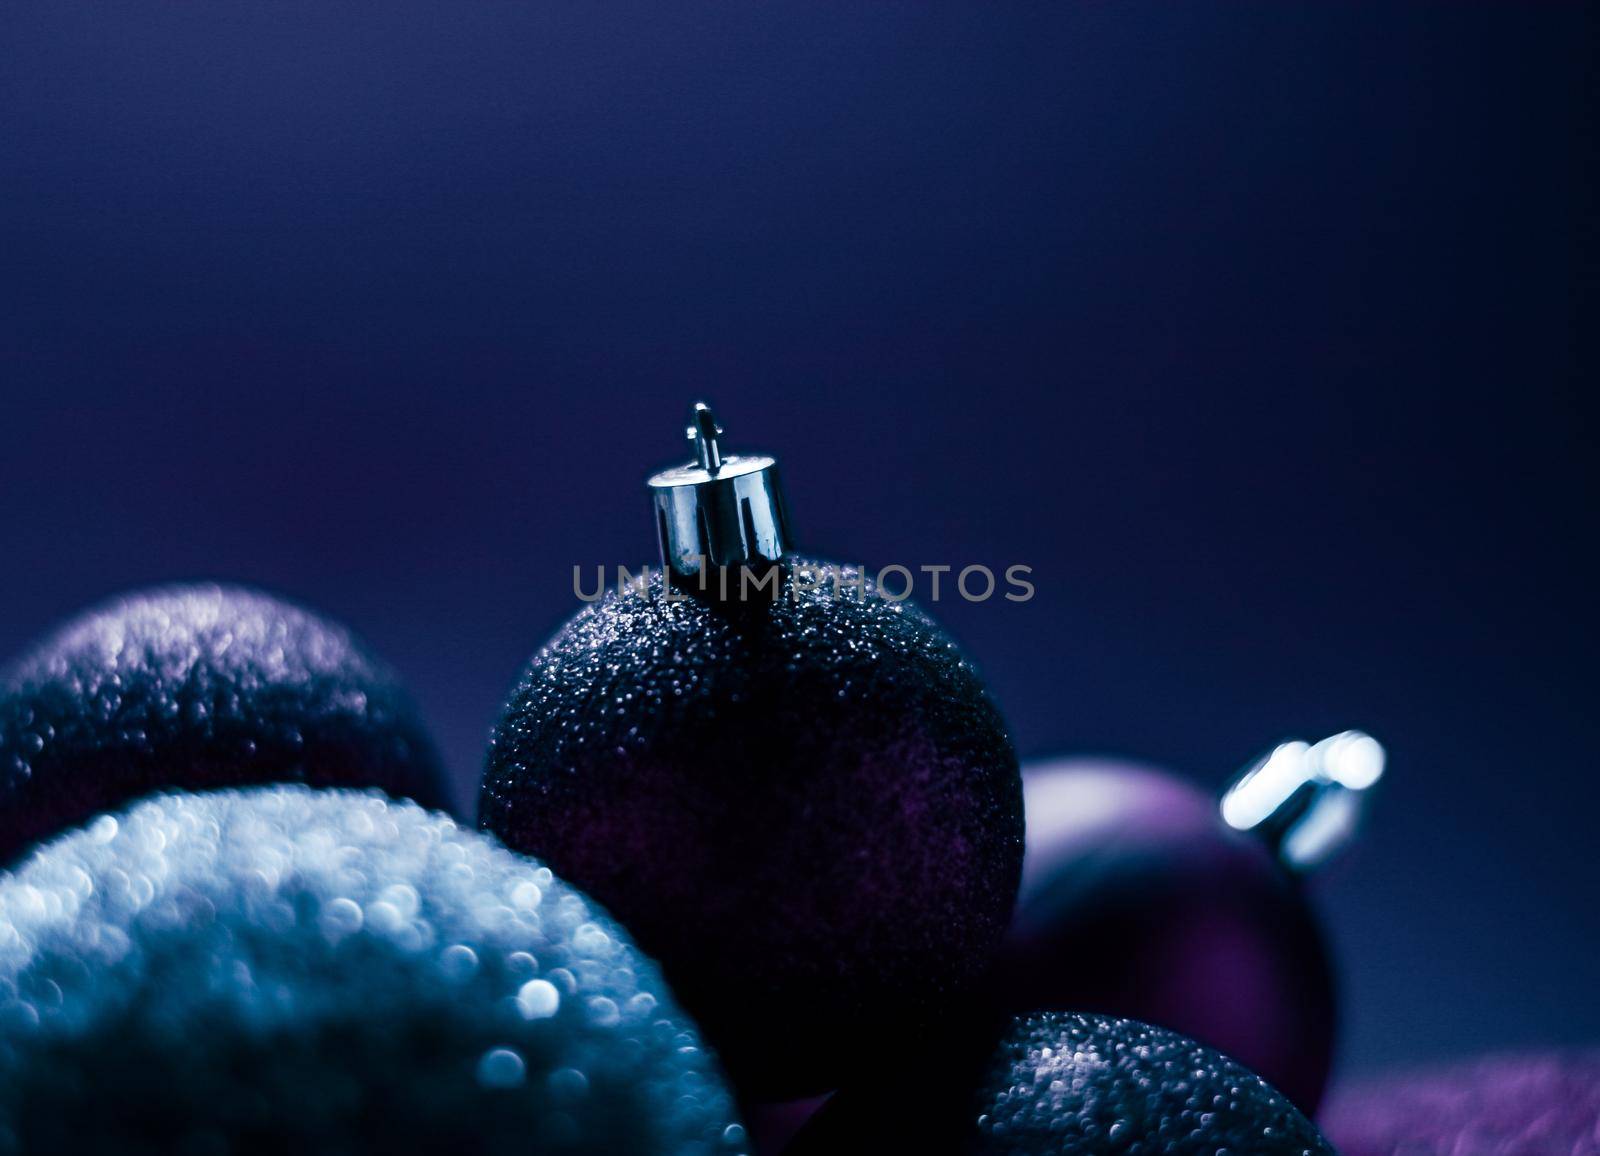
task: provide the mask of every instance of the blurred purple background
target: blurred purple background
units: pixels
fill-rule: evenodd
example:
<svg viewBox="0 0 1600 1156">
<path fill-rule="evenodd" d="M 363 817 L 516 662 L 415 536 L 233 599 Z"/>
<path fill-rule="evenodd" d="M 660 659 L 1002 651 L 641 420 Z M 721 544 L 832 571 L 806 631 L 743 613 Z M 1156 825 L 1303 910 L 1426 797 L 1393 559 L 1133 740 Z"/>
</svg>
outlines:
<svg viewBox="0 0 1600 1156">
<path fill-rule="evenodd" d="M 810 4 L 73 4 L 8 4 L 0 44 L 0 652 L 13 653 L 55 620 L 115 590 L 161 579 L 214 576 L 262 584 L 349 620 L 414 686 L 470 799 L 488 726 L 523 659 L 572 608 L 571 565 L 653 559 L 644 474 L 681 456 L 685 405 L 702 396 L 719 406 L 732 446 L 780 455 L 803 545 L 849 561 L 1034 565 L 1035 600 L 937 607 L 988 672 L 1024 753 L 1118 752 L 1190 770 L 1213 784 L 1277 738 L 1367 727 L 1391 748 L 1391 779 L 1366 843 L 1322 888 L 1347 979 L 1346 1071 L 1509 1045 L 1598 1040 L 1593 692 L 1593 424 L 1578 395 L 1593 383 L 1592 28 L 1578 5 L 1064 6 Z"/>
</svg>

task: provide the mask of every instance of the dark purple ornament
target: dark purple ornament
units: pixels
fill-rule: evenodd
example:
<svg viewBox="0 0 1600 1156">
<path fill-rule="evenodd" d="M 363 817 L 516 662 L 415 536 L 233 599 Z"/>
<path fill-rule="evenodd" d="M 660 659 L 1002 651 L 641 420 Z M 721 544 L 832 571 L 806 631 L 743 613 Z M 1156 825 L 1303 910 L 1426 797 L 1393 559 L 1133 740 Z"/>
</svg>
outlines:
<svg viewBox="0 0 1600 1156">
<path fill-rule="evenodd" d="M 127 595 L 73 618 L 9 668 L 0 691 L 0 864 L 11 861 L 32 843 L 159 788 L 199 789 L 276 782 L 300 782 L 316 786 L 374 786 L 438 809 L 449 805 L 445 770 L 410 700 L 393 675 L 342 627 L 272 596 L 235 587 L 200 584 L 163 587 Z"/>
<path fill-rule="evenodd" d="M 783 553 L 787 531 L 770 458 L 721 458 L 712 435 L 699 441 L 702 464 L 657 477 L 664 550 L 678 582 L 695 589 L 686 559 L 778 561 L 781 584 L 745 599 L 698 592 L 669 601 L 659 573 L 644 592 L 610 593 L 572 618 L 531 661 L 495 730 L 481 793 L 480 822 L 517 850 L 535 854 L 608 907 L 660 963 L 747 1098 L 776 1099 L 828 1090 L 894 1031 L 929 1024 L 970 993 L 1003 933 L 1015 894 L 1024 842 L 1020 777 L 1004 724 L 971 663 L 922 611 L 879 595 L 853 568 L 796 560 Z"/>
<path fill-rule="evenodd" d="M 1017 1019 L 1000 1036 L 998 1046 L 980 1036 L 954 1039 L 945 1050 L 900 1052 L 887 1040 L 878 1057 L 889 1076 L 837 1092 L 802 1130 L 786 1156 L 823 1156 L 859 1152 L 914 1153 L 918 1156 L 1108 1156 L 1123 1153 L 1145 1156 L 1334 1156 L 1314 1125 L 1266 1081 L 1225 1056 L 1177 1034 L 1131 1020 L 1052 1012 Z"/>
<path fill-rule="evenodd" d="M 1034 1009 L 1084 1009 L 1161 1024 L 1209 1045 L 1258 1071 L 1307 1112 L 1314 1112 L 1329 1072 L 1335 1028 L 1334 980 L 1325 942 L 1295 872 L 1329 853 L 1355 817 L 1349 806 L 1381 766 L 1381 747 L 1349 731 L 1317 745 L 1285 743 L 1241 778 L 1221 809 L 1215 798 L 1172 775 L 1146 768 L 1094 760 L 1062 760 L 1026 768 L 1027 854 L 1017 908 L 1000 955 L 992 988 L 1004 1011 L 1021 1014 Z"/>
<path fill-rule="evenodd" d="M 1600 1052 L 1588 1051 L 1498 1055 L 1392 1076 L 1335 1090 L 1322 1117 L 1326 1131 L 1344 1156 L 1593 1156 L 1600 1151 Z"/>
</svg>

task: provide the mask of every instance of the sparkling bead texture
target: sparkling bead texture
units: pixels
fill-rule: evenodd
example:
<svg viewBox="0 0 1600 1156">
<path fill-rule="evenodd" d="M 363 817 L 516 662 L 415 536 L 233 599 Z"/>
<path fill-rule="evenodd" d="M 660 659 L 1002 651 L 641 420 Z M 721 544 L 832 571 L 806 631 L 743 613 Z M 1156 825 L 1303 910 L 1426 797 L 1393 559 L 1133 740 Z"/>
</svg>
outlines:
<svg viewBox="0 0 1600 1156">
<path fill-rule="evenodd" d="M 1131 1020 L 1062 1013 L 1040 1013 L 1014 1021 L 997 1046 L 969 1051 L 970 1038 L 949 1052 L 907 1054 L 884 1079 L 839 1091 L 810 1122 L 788 1151 L 789 1156 L 872 1151 L 914 1153 L 918 1156 L 1334 1156 L 1314 1126 L 1286 1099 L 1257 1075 L 1218 1053 L 1174 1033 Z M 966 1055 L 989 1057 L 979 1064 L 960 1059 Z"/>
<path fill-rule="evenodd" d="M 0 1152 L 549 1153 L 727 1156 L 744 1150 L 731 1099 L 712 1058 L 650 964 L 598 907 L 545 869 L 438 814 L 373 793 L 282 786 L 155 798 L 43 847 L 0 884 Z"/>
</svg>

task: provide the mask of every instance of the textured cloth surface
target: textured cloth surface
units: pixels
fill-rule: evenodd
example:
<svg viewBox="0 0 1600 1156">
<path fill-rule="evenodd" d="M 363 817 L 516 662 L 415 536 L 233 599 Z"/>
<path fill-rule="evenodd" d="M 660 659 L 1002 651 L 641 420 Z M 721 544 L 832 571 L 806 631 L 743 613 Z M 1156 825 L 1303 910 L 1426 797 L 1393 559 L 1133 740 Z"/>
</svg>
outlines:
<svg viewBox="0 0 1600 1156">
<path fill-rule="evenodd" d="M 1414 1071 L 1336 1089 L 1322 1116 L 1324 1128 L 1343 1156 L 1595 1156 L 1600 1153 L 1600 1050 L 1497 1055 Z"/>
</svg>

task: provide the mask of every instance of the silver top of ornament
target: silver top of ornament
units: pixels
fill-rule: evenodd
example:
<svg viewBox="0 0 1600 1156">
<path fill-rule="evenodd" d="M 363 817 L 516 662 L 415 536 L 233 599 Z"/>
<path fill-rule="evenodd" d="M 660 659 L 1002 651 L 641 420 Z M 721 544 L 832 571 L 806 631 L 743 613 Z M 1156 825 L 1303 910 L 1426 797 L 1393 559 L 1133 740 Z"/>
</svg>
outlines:
<svg viewBox="0 0 1600 1156">
<path fill-rule="evenodd" d="M 1313 870 L 1348 845 L 1359 824 L 1367 797 L 1384 773 L 1386 756 L 1383 745 L 1366 733 L 1350 729 L 1312 744 L 1301 741 L 1284 742 L 1244 770 L 1222 796 L 1221 811 L 1224 821 L 1235 829 L 1255 832 L 1267 840 L 1285 866 L 1297 873 Z"/>
<path fill-rule="evenodd" d="M 748 565 L 753 568 L 780 561 L 791 545 L 788 519 L 775 459 L 765 456 L 723 455 L 719 440 L 723 432 L 705 403 L 694 405 L 686 433 L 695 450 L 696 460 L 658 473 L 649 479 L 664 567 L 674 575 L 694 578 L 708 568 Z"/>
</svg>

